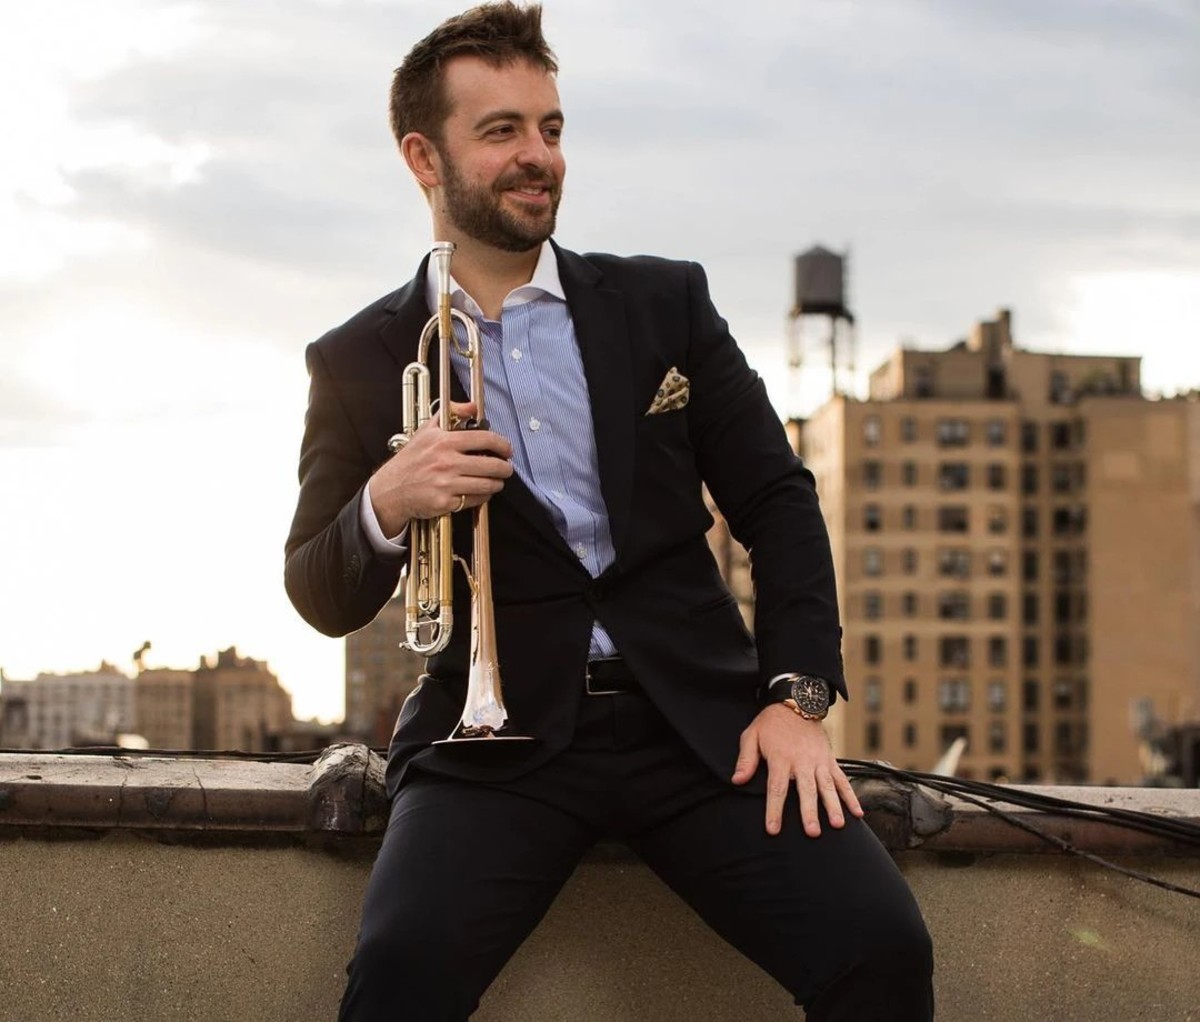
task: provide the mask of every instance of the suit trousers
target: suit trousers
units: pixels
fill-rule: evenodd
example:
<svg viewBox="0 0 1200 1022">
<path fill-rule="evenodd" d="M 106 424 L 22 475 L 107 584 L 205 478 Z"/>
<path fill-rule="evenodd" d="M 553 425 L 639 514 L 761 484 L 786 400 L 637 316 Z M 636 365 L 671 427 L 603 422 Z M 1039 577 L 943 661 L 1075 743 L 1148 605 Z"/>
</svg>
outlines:
<svg viewBox="0 0 1200 1022">
<path fill-rule="evenodd" d="M 931 943 L 917 905 L 893 861 L 866 825 L 851 817 L 844 828 L 832 830 L 822 812 L 822 836 L 805 836 L 794 791 L 780 835 L 765 833 L 765 798 L 718 779 L 682 742 L 645 695 L 585 696 L 574 740 L 565 752 L 527 774 L 503 783 L 470 782 L 418 772 L 397 792 L 385 836 L 368 884 L 358 942 L 350 967 L 339 1022 L 464 1022 L 489 985 L 537 924 L 586 851 L 600 838 L 621 839 L 714 930 L 783 985 L 812 1022 L 916 1022 L 933 1018 Z M 463 748 L 456 755 L 491 754 L 492 750 Z"/>
</svg>

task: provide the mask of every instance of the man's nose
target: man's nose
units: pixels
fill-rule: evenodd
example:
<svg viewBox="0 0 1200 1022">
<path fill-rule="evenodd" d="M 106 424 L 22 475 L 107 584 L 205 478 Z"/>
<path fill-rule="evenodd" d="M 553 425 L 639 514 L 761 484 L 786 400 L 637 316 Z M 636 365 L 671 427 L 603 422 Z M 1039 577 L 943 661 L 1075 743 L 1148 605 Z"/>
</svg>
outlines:
<svg viewBox="0 0 1200 1022">
<path fill-rule="evenodd" d="M 550 148 L 540 131 L 534 131 L 527 135 L 517 155 L 518 161 L 522 166 L 533 167 L 544 170 L 549 168 L 553 159 Z"/>
</svg>

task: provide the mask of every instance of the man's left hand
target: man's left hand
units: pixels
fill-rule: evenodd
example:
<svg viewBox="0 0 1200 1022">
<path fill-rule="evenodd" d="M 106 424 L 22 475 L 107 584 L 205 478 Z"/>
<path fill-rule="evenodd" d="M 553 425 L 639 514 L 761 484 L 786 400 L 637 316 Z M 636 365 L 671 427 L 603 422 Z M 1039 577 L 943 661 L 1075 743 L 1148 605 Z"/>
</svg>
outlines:
<svg viewBox="0 0 1200 1022">
<path fill-rule="evenodd" d="M 739 754 L 732 780 L 736 785 L 750 781 L 763 759 L 767 767 L 766 831 L 773 835 L 780 832 L 784 806 L 793 781 L 799 794 L 801 819 L 807 836 L 818 837 L 821 832 L 818 816 L 818 800 L 823 804 L 831 826 L 837 828 L 844 826 L 843 804 L 855 817 L 862 817 L 863 811 L 848 779 L 837 762 L 822 723 L 805 719 L 786 706 L 774 703 L 764 708 L 741 735 Z"/>
</svg>

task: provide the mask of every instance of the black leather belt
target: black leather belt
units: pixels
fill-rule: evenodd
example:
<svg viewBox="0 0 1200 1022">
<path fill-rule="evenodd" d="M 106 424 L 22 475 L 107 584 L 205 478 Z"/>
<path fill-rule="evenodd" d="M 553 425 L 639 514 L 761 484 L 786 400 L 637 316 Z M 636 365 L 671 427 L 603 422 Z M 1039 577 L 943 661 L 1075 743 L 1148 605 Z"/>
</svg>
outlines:
<svg viewBox="0 0 1200 1022">
<path fill-rule="evenodd" d="M 641 690 L 623 658 L 618 657 L 588 661 L 585 677 L 585 694 L 592 696 L 601 696 L 634 693 Z"/>
</svg>

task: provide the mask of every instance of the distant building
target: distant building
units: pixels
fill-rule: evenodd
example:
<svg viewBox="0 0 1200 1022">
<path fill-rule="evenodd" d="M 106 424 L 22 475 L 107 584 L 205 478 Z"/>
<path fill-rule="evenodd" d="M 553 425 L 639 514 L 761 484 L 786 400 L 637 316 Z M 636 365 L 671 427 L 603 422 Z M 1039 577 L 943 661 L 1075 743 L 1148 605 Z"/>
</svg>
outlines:
<svg viewBox="0 0 1200 1022">
<path fill-rule="evenodd" d="M 132 732 L 135 720 L 133 680 L 120 672 L 113 665 L 103 662 L 96 671 L 67 674 L 40 674 L 32 680 L 5 679 L 3 684 L 5 744 L 19 742 L 22 747 L 48 750 L 100 744 L 113 744 L 118 734 Z"/>
<path fill-rule="evenodd" d="M 27 695 L 23 692 L 19 695 L 9 694 L 7 680 L 0 673 L 0 749 L 22 749 L 29 748 L 31 744 L 29 734 L 29 711 Z"/>
<path fill-rule="evenodd" d="M 958 736 L 968 741 L 960 772 L 984 778 L 1139 783 L 1144 773 L 1138 750 L 1147 717 L 1168 728 L 1200 715 L 1200 400 L 1147 400 L 1140 390 L 1140 360 L 1135 357 L 1054 355 L 1022 350 L 1014 344 L 1010 314 L 1002 309 L 996 320 L 977 324 L 969 339 L 945 351 L 899 350 L 871 376 L 867 401 L 835 396 L 802 425 L 802 454 L 817 480 L 837 568 L 851 702 L 838 704 L 829 721 L 838 754 L 886 759 L 902 767 L 929 769 Z"/>
<path fill-rule="evenodd" d="M 293 720 L 291 697 L 264 662 L 240 656 L 233 647 L 218 653 L 211 662 L 206 657 L 194 674 L 194 707 L 193 748 L 217 751 L 235 750 L 253 752 L 268 751 L 270 735 L 283 731 Z"/>
<path fill-rule="evenodd" d="M 403 598 L 395 597 L 388 602 L 372 622 L 348 636 L 345 641 L 345 733 L 374 747 L 387 746 L 403 701 L 414 688 L 425 667 L 426 658 L 401 647 L 406 638 Z M 465 624 L 469 619 L 465 614 L 458 617 Z"/>
<path fill-rule="evenodd" d="M 137 733 L 143 736 L 151 749 L 175 749 L 184 750 L 194 748 L 195 714 L 195 672 L 189 670 L 157 668 L 140 670 L 135 679 Z"/>
</svg>

